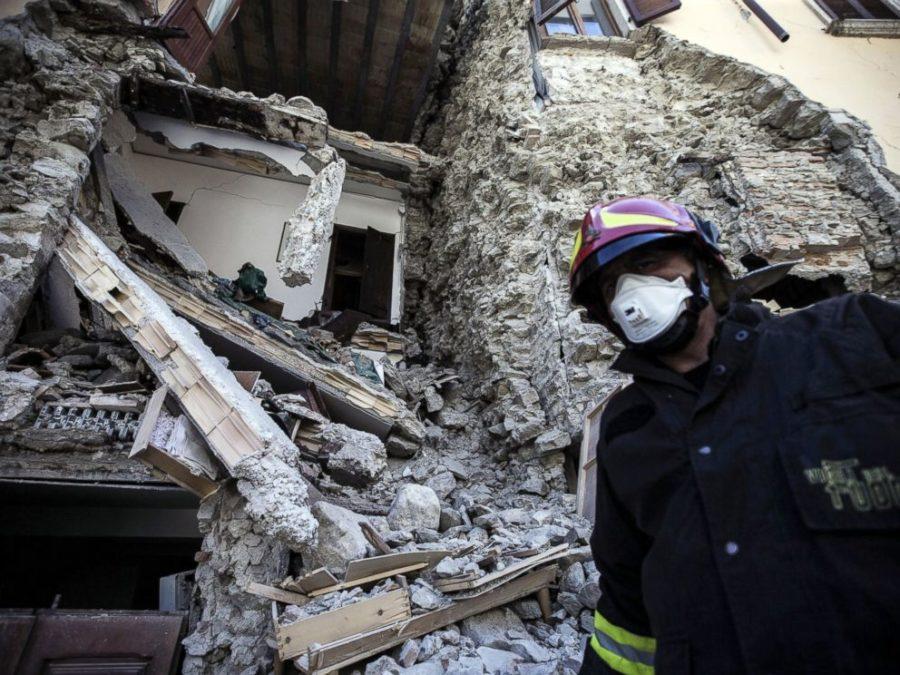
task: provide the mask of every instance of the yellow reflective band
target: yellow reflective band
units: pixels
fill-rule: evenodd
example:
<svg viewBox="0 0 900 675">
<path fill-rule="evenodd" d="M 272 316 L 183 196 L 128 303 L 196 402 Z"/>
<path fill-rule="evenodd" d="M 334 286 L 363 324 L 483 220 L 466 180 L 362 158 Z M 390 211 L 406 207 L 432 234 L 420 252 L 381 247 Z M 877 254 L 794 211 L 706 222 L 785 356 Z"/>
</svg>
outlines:
<svg viewBox="0 0 900 675">
<path fill-rule="evenodd" d="M 642 651 L 655 652 L 656 648 L 656 640 L 651 637 L 647 637 L 635 634 L 614 625 L 604 618 L 599 612 L 595 611 L 594 618 L 594 628 L 609 636 L 614 640 L 619 643 L 633 647 Z"/>
<path fill-rule="evenodd" d="M 603 208 L 601 212 L 604 228 L 615 228 L 639 225 L 655 225 L 671 227 L 678 227 L 678 223 L 669 219 L 655 216 L 635 214 L 610 212 Z"/>
<path fill-rule="evenodd" d="M 576 236 L 572 252 L 570 259 L 570 272 L 573 266 L 577 255 L 581 247 L 582 243 L 582 231 L 580 227 Z"/>
<path fill-rule="evenodd" d="M 601 646 L 596 636 L 597 635 L 593 635 L 590 641 L 591 647 L 606 664 L 615 671 L 624 675 L 655 675 L 655 667 L 651 666 L 629 660 L 619 655 L 615 654 Z"/>
</svg>

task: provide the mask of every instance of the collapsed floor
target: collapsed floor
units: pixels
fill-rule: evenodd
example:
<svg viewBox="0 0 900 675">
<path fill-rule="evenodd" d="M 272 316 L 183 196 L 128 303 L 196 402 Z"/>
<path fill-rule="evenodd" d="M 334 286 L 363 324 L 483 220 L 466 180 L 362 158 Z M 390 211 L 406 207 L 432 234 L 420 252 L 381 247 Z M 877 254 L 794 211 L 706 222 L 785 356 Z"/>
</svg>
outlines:
<svg viewBox="0 0 900 675">
<path fill-rule="evenodd" d="M 329 131 L 322 111 L 305 100 L 260 99 L 197 87 L 156 42 L 122 35 L 115 27 L 138 19 L 128 3 L 82 2 L 78 11 L 93 13 L 106 32 L 81 33 L 75 7 L 63 2 L 33 3 L 26 18 L 3 27 L 12 57 L 3 63 L 2 334 L 0 465 L 124 477 L 152 473 L 134 459 L 177 458 L 168 476 L 204 496 L 198 514 L 202 540 L 184 672 L 256 672 L 272 668 L 276 652 L 310 672 L 342 665 L 368 672 L 575 672 L 599 591 L 587 544 L 590 523 L 576 514 L 570 454 L 580 441 L 583 410 L 619 382 L 607 369 L 617 347 L 603 329 L 584 322 L 566 299 L 565 272 L 570 234 L 591 201 L 631 193 L 668 194 L 690 203 L 723 225 L 731 265 L 750 259 L 806 259 L 795 282 L 819 282 L 804 301 L 847 289 L 897 293 L 900 197 L 863 124 L 806 100 L 786 82 L 650 30 L 626 40 L 556 38 L 535 53 L 527 37 L 527 3 L 465 1 L 454 10 L 441 69 L 418 127 L 422 147 L 434 154 L 411 173 L 407 221 L 405 332 L 401 335 L 363 324 L 341 335 L 276 320 L 234 298 L 234 287 L 140 232 L 107 199 L 96 169 L 125 141 L 112 113 L 153 93 L 180 90 L 198 116 L 221 105 L 215 124 L 269 140 L 304 144 L 317 176 L 336 163 L 339 132 Z M 305 251 L 325 237 L 313 225 L 309 240 L 298 237 L 284 275 L 303 283 L 309 263 Z M 351 411 L 371 410 L 373 434 L 331 418 L 321 395 Z M 265 363 L 273 375 L 238 380 L 229 370 L 236 358 Z M 375 367 L 356 355 L 373 348 L 390 356 Z M 342 617 L 368 615 L 387 617 L 341 629 Z M 32 331 L 57 319 L 64 306 L 68 330 Z M 215 434 L 226 418 L 245 431 Z M 202 380 L 205 401 L 191 394 Z M 207 405 L 222 413 L 209 421 Z"/>
</svg>

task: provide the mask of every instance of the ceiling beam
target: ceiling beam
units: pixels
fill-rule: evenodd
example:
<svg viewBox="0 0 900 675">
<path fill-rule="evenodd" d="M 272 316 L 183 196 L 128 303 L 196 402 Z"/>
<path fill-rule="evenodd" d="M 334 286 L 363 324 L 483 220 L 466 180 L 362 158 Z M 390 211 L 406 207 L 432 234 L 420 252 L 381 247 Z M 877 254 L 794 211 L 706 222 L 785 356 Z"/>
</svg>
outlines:
<svg viewBox="0 0 900 675">
<path fill-rule="evenodd" d="M 374 42 L 374 36 L 380 5 L 380 0 L 369 0 L 362 59 L 358 73 L 355 95 L 353 100 L 351 130 L 358 130 L 360 126 L 362 117 L 362 109 L 364 102 L 364 95 L 368 80 Z"/>
<path fill-rule="evenodd" d="M 341 19 L 344 2 L 332 2 L 332 6 L 330 26 L 330 32 L 328 78 L 328 102 L 327 111 L 330 118 L 337 118 L 335 107 L 340 89 L 340 83 L 338 77 L 338 64 L 340 53 Z"/>
<path fill-rule="evenodd" d="M 383 138 L 396 91 L 396 84 L 401 64 L 410 36 L 412 24 L 415 12 L 415 0 L 406 0 L 406 4 L 400 32 L 395 50 L 394 57 L 389 73 L 388 82 L 380 117 L 378 123 L 378 129 L 377 136 L 379 140 Z"/>
<path fill-rule="evenodd" d="M 280 81 L 275 37 L 274 16 L 272 5 L 272 0 L 263 0 L 262 5 L 263 14 L 267 56 L 269 64 L 270 93 L 280 93 Z"/>
<path fill-rule="evenodd" d="M 297 79 L 298 95 L 308 95 L 308 79 L 307 72 L 308 66 L 307 43 L 307 0 L 296 0 L 296 5 L 298 14 L 297 23 L 297 47 L 298 51 L 297 62 Z"/>
<path fill-rule="evenodd" d="M 452 0 L 443 0 L 443 5 L 439 19 L 432 42 L 430 57 L 417 90 L 401 140 L 406 141 L 410 138 L 415 122 L 426 97 L 427 87 L 432 74 L 450 15 L 453 4 Z"/>
<path fill-rule="evenodd" d="M 209 60 L 209 66 L 213 81 L 213 86 L 220 89 L 223 85 L 222 72 L 214 49 L 211 53 Z"/>
<path fill-rule="evenodd" d="M 241 90 L 250 91 L 248 70 L 244 46 L 244 36 L 242 24 L 242 19 L 244 12 L 239 10 L 237 15 L 231 25 L 233 39 L 240 79 Z"/>
</svg>

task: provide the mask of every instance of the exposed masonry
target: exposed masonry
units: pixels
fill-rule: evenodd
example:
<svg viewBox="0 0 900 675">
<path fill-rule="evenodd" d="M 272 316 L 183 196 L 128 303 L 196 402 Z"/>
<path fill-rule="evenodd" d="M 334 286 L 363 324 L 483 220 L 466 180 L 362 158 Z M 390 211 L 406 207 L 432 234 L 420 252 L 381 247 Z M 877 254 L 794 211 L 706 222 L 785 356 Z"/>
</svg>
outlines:
<svg viewBox="0 0 900 675">
<path fill-rule="evenodd" d="M 586 323 L 569 303 L 566 284 L 571 241 L 585 211 L 593 202 L 631 194 L 657 195 L 685 202 L 721 225 L 731 267 L 743 272 L 738 260 L 750 252 L 770 261 L 805 258 L 794 273 L 811 280 L 839 274 L 848 288 L 900 295 L 900 196 L 897 178 L 884 167 L 881 153 L 867 126 L 841 111 L 830 111 L 806 98 L 784 79 L 681 41 L 653 28 L 638 30 L 631 39 L 561 36 L 551 39 L 536 57 L 550 88 L 551 103 L 540 112 L 534 107 L 532 56 L 526 34 L 527 2 L 467 2 L 455 19 L 456 49 L 443 60 L 444 81 L 435 89 L 431 110 L 422 113 L 421 146 L 444 160 L 444 173 L 430 198 L 412 205 L 409 212 L 406 319 L 419 329 L 433 358 L 458 362 L 467 384 L 490 402 L 481 419 L 497 447 L 529 451 L 528 438 L 555 428 L 558 434 L 578 435 L 582 411 L 618 381 L 607 369 L 618 347 L 604 328 Z M 532 422 L 525 431 L 509 417 Z"/>
<path fill-rule="evenodd" d="M 568 301 L 566 279 L 570 241 L 585 209 L 596 200 L 637 193 L 664 195 L 690 204 L 722 225 L 732 266 L 749 254 L 771 261 L 806 258 L 796 273 L 809 280 L 839 276 L 848 288 L 900 295 L 900 195 L 867 128 L 843 113 L 824 110 L 781 79 L 649 29 L 624 39 L 556 38 L 534 56 L 525 33 L 529 2 L 465 0 L 457 4 L 429 101 L 417 124 L 422 146 L 440 158 L 440 174 L 412 173 L 406 217 L 406 322 L 426 338 L 429 364 L 385 369 L 387 385 L 422 424 L 425 448 L 391 435 L 387 442 L 336 424 L 317 431 L 331 451 L 326 467 L 289 458 L 333 500 L 368 500 L 373 524 L 393 547 L 543 547 L 568 541 L 574 549 L 554 600 L 554 622 L 542 623 L 536 601 L 527 601 L 407 643 L 366 667 L 366 672 L 398 672 L 419 662 L 436 673 L 455 668 L 521 667 L 525 673 L 574 672 L 599 589 L 586 544 L 589 529 L 567 494 L 562 451 L 578 440 L 583 409 L 619 381 L 607 368 L 618 347 L 604 329 L 584 322 Z M 0 28 L 0 132 L 3 166 L 0 193 L 0 348 L 8 346 L 72 214 L 78 212 L 112 250 L 125 249 L 112 208 L 88 174 L 99 143 L 109 151 L 129 141 L 133 130 L 112 113 L 123 96 L 149 111 L 185 91 L 199 122 L 247 133 L 257 138 L 308 145 L 308 164 L 328 185 L 311 219 L 301 205 L 296 244 L 321 245 L 341 181 L 324 114 L 306 99 L 267 98 L 197 87 L 155 42 L 112 34 L 81 34 L 75 6 L 63 0 L 43 1 Z M 271 667 L 269 603 L 243 591 L 248 582 L 272 583 L 284 577 L 293 561 L 274 508 L 277 501 L 303 525 L 309 513 L 302 499 L 278 491 L 298 481 L 282 456 L 245 459 L 235 470 L 239 486 L 229 483 L 203 504 L 198 515 L 204 538 L 197 574 L 195 625 L 186 643 L 186 673 L 253 672 Z M 328 532 L 351 532 L 356 540 L 319 538 L 303 562 L 341 561 L 372 550 L 346 522 L 358 516 L 321 502 L 315 513 Z M 26 413 L 39 386 L 31 376 L 4 376 L 17 395 L 0 410 L 4 423 Z M 126 2 L 83 0 L 76 10 L 113 23 L 138 19 Z M 253 392 L 279 411 L 324 425 L 290 396 Z M 411 599 L 423 611 L 447 600 L 419 578 Z M 550 85 L 550 103 L 539 111 L 534 106 L 534 63 Z M 428 500 L 408 509 L 405 483 L 419 483 Z M 284 271 L 302 284 L 309 264 L 298 259 Z M 435 363 L 456 363 L 459 374 Z"/>
</svg>

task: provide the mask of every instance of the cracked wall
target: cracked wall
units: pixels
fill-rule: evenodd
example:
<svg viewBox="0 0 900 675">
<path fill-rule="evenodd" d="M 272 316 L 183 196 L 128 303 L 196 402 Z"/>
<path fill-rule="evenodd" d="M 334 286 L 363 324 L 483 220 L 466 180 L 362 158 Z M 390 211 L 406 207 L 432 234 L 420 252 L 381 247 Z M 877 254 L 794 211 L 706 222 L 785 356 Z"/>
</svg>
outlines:
<svg viewBox="0 0 900 675">
<path fill-rule="evenodd" d="M 572 237 L 584 213 L 593 202 L 631 194 L 654 194 L 686 203 L 721 224 L 731 265 L 750 252 L 771 261 L 807 258 L 795 273 L 811 279 L 840 275 L 850 290 L 872 289 L 894 295 L 900 292 L 897 257 L 900 205 L 895 177 L 883 168 L 880 153 L 865 125 L 808 100 L 784 80 L 651 29 L 639 30 L 632 39 L 556 37 L 536 57 L 550 86 L 551 104 L 537 111 L 527 33 L 528 3 L 464 2 L 453 27 L 460 40 L 442 64 L 444 78 L 419 121 L 423 148 L 445 160 L 444 175 L 429 198 L 411 206 L 408 257 L 421 262 L 407 267 L 407 318 L 419 328 L 435 358 L 455 360 L 489 403 L 482 421 L 501 448 L 532 453 L 540 450 L 530 438 L 541 433 L 579 435 L 582 411 L 619 380 L 608 368 L 618 346 L 604 328 L 586 323 L 568 301 L 567 270 Z"/>
</svg>

